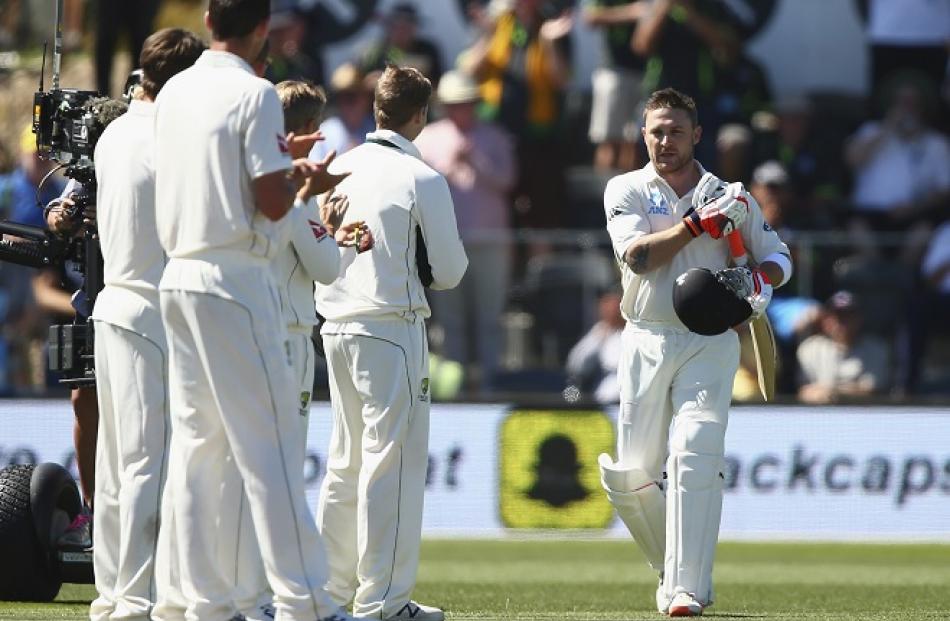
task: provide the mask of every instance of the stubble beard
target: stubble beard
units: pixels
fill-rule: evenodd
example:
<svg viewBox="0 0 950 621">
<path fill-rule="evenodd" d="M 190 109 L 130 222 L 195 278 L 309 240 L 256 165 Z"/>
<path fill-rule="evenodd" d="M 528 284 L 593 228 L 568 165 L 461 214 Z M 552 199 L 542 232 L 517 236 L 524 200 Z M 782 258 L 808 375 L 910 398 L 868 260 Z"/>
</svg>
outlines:
<svg viewBox="0 0 950 621">
<path fill-rule="evenodd" d="M 658 167 L 656 161 L 654 161 L 654 166 L 658 171 L 665 175 L 670 175 L 675 174 L 681 171 L 686 167 L 691 164 L 694 158 L 694 151 L 690 150 L 689 152 L 679 155 L 674 161 L 662 163 L 662 165 Z"/>
</svg>

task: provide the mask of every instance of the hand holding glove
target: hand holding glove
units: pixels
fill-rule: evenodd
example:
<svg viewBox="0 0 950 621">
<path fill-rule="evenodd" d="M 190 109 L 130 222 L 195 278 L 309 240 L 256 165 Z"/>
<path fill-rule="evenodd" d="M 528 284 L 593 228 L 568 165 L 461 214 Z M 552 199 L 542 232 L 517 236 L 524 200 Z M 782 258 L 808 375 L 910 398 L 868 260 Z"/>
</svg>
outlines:
<svg viewBox="0 0 950 621">
<path fill-rule="evenodd" d="M 765 311 L 772 297 L 773 287 L 767 275 L 759 268 L 736 267 L 720 270 L 716 275 L 718 279 L 738 297 L 747 301 L 752 309 L 752 320 L 760 317 Z"/>
<path fill-rule="evenodd" d="M 725 193 L 698 208 L 691 208 L 683 220 L 690 232 L 695 238 L 707 232 L 713 239 L 718 239 L 727 235 L 743 223 L 749 212 L 749 201 L 747 192 L 741 183 L 731 183 L 726 186 Z"/>
</svg>

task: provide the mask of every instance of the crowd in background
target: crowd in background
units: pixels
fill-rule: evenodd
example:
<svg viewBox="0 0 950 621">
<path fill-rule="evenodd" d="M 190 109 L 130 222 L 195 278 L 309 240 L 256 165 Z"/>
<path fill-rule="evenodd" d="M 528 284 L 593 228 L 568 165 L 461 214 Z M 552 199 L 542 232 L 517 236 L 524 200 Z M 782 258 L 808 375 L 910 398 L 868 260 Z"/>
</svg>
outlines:
<svg viewBox="0 0 950 621">
<path fill-rule="evenodd" d="M 331 101 L 315 154 L 350 150 L 372 130 L 372 92 L 378 72 L 389 63 L 416 67 L 431 79 L 438 96 L 430 109 L 431 123 L 416 142 L 426 161 L 448 179 L 471 267 L 458 290 L 432 293 L 433 391 L 436 397 L 488 397 L 515 392 L 549 393 L 608 402 L 616 400 L 615 365 L 623 321 L 618 308 L 617 274 L 603 228 L 602 189 L 609 177 L 647 164 L 638 128 L 643 94 L 671 85 L 695 98 L 704 135 L 695 152 L 701 164 L 724 179 L 744 182 L 795 255 L 796 276 L 776 294 L 769 310 L 780 351 L 779 393 L 812 402 L 950 393 L 950 200 L 950 127 L 947 52 L 950 41 L 950 0 L 869 0 L 866 4 L 871 86 L 867 97 L 811 93 L 774 97 L 766 73 L 747 52 L 748 25 L 731 3 L 715 0 L 495 0 L 470 4 L 471 45 L 448 63 L 434 41 L 425 37 L 426 1 L 391 3 L 380 16 L 383 36 L 342 65 L 324 63 L 321 30 L 327 22 L 322 3 L 309 0 L 275 0 L 266 76 L 273 81 L 303 78 L 325 86 Z M 36 394 L 56 383 L 43 369 L 44 328 L 52 321 L 69 321 L 69 290 L 60 274 L 1 264 L 0 269 L 0 372 L 4 394 Z M 83 18 L 80 0 L 66 0 L 65 44 L 80 48 L 85 24 L 100 92 L 116 92 L 110 70 L 121 30 L 133 55 L 150 29 L 160 1 L 100 0 L 93 17 Z M 63 189 L 55 176 L 36 197 L 37 184 L 51 166 L 36 156 L 32 135 L 26 130 L 19 144 L 3 145 L 0 218 L 42 225 L 39 208 Z M 573 93 L 571 31 L 582 21 L 599 32 L 602 50 L 587 91 Z M 756 400 L 754 357 L 745 354 L 734 387 L 736 400 Z M 17 45 L 17 2 L 7 2 L 0 20 L 0 49 Z"/>
</svg>

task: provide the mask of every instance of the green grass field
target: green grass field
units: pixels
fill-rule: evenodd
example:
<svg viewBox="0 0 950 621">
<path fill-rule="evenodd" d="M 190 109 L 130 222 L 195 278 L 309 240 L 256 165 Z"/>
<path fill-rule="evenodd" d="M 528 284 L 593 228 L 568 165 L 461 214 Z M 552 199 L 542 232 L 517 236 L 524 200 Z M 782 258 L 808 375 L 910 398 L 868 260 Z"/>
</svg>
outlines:
<svg viewBox="0 0 950 621">
<path fill-rule="evenodd" d="M 630 541 L 515 540 L 507 541 L 425 541 L 416 596 L 420 602 L 442 606 L 450 619 L 506 619 L 629 620 L 662 618 L 652 607 L 656 579 Z M 886 620 L 950 619 L 950 545 L 734 544 L 719 546 L 715 575 L 718 603 L 707 611 L 707 617 L 747 619 Z M 65 585 L 57 601 L 51 604 L 0 603 L 0 619 L 49 621 L 86 619 L 86 609 L 94 591 L 90 585 Z"/>
</svg>

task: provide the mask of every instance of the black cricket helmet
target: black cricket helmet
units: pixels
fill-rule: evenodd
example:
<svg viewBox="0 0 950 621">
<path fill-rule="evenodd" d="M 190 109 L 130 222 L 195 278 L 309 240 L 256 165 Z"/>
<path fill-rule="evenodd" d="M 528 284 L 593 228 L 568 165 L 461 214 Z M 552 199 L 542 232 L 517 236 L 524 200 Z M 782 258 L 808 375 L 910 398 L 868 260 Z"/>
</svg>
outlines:
<svg viewBox="0 0 950 621">
<path fill-rule="evenodd" d="M 709 336 L 721 334 L 730 328 L 746 321 L 752 315 L 752 308 L 746 300 L 740 298 L 719 279 L 716 274 L 705 268 L 692 268 L 676 279 L 673 289 L 673 306 L 678 317 L 689 330 L 696 333 Z"/>
</svg>

